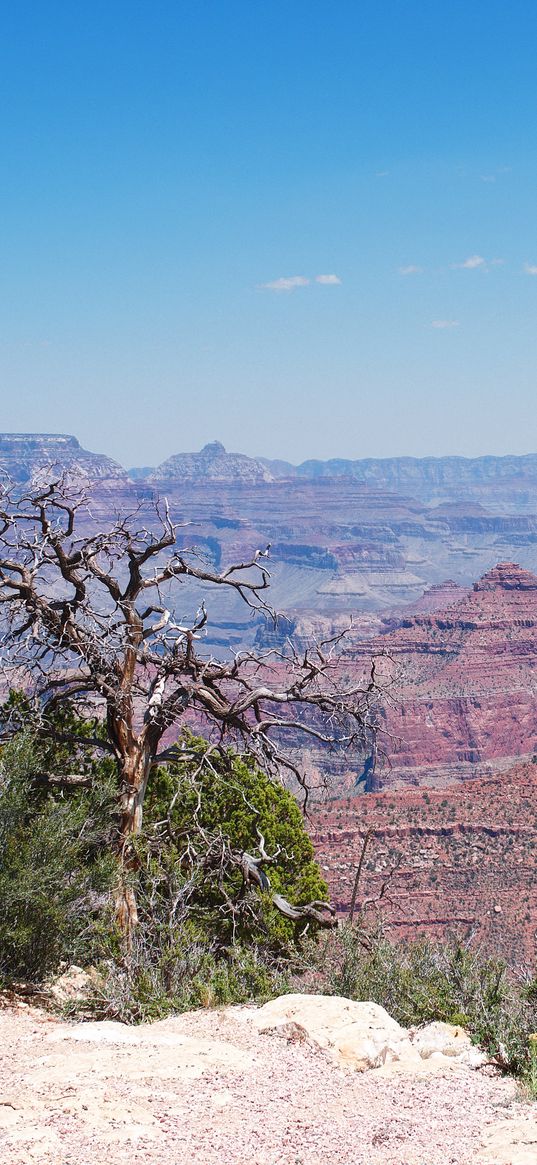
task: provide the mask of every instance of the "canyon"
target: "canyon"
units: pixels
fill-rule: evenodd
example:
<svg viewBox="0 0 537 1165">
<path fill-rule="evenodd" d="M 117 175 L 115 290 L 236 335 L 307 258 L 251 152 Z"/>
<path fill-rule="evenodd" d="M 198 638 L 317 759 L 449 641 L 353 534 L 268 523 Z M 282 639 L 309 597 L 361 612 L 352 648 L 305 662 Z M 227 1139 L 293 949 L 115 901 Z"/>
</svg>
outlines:
<svg viewBox="0 0 537 1165">
<path fill-rule="evenodd" d="M 183 547 L 195 545 L 214 568 L 246 559 L 270 542 L 271 601 L 283 614 L 275 625 L 227 596 L 207 592 L 210 627 L 205 646 L 213 655 L 252 646 L 262 649 L 281 647 L 290 634 L 298 645 L 352 625 L 340 666 L 351 681 L 368 674 L 373 657 L 384 692 L 375 712 L 379 732 L 369 757 L 311 748 L 298 754 L 315 785 L 328 776 L 330 792 L 320 786 L 311 809 L 311 831 L 335 901 L 342 916 L 349 912 L 357 864 L 366 836 L 368 840 L 357 905 L 374 911 L 380 897 L 384 921 L 396 934 L 469 935 L 518 966 L 534 961 L 537 920 L 535 877 L 537 715 L 536 710 L 537 610 L 537 456 L 311 462 L 299 466 L 227 453 L 217 441 L 197 453 L 177 454 L 155 469 L 125 469 L 104 455 L 87 453 L 72 436 L 0 434 L 0 471 L 20 487 L 45 473 L 68 474 L 92 496 L 92 512 L 104 523 L 116 510 L 150 513 L 156 499 L 165 495 Z M 197 608 L 200 593 L 186 585 L 169 597 L 183 617 Z"/>
<path fill-rule="evenodd" d="M 526 568 L 537 572 L 537 454 L 524 457 L 447 458 L 308 461 L 299 466 L 227 452 L 219 442 L 212 442 L 197 453 L 177 453 L 155 468 L 125 469 L 103 454 L 88 453 L 71 435 L 0 434 L 0 473 L 20 484 L 44 470 L 71 474 L 91 492 L 96 513 L 105 518 L 115 509 L 149 508 L 157 496 L 166 496 L 173 519 L 185 524 L 179 534 L 183 545 L 194 545 L 215 566 L 250 556 L 253 550 L 271 543 L 271 599 L 275 609 L 286 613 L 284 628 L 299 637 L 334 630 L 352 617 L 361 624 L 361 635 L 376 634 L 382 627 L 381 620 L 420 600 L 426 590 L 448 580 L 466 588 L 499 561 L 519 561 Z M 239 601 L 220 593 L 211 599 L 209 645 L 216 651 L 264 642 L 264 635 L 273 635 L 260 618 L 252 620 Z"/>
</svg>

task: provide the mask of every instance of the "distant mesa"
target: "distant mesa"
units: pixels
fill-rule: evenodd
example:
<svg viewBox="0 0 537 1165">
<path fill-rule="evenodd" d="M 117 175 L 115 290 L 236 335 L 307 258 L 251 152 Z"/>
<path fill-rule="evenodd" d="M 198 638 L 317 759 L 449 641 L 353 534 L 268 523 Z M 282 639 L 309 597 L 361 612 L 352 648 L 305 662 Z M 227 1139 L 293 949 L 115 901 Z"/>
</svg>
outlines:
<svg viewBox="0 0 537 1165">
<path fill-rule="evenodd" d="M 169 458 L 154 470 L 147 478 L 147 482 L 200 482 L 205 480 L 218 481 L 249 485 L 266 482 L 271 482 L 275 479 L 266 464 L 258 460 L 239 453 L 228 453 L 221 442 L 214 441 L 205 445 L 198 453 L 179 453 Z"/>
<path fill-rule="evenodd" d="M 128 481 L 128 474 L 119 464 L 103 454 L 96 454 L 84 449 L 75 436 L 65 434 L 17 433 L 0 433 L 0 474 L 19 484 L 35 480 L 37 476 L 50 469 L 57 473 L 66 472 L 76 474 L 87 481 L 103 483 L 111 481 L 117 484 L 120 480 Z"/>
</svg>

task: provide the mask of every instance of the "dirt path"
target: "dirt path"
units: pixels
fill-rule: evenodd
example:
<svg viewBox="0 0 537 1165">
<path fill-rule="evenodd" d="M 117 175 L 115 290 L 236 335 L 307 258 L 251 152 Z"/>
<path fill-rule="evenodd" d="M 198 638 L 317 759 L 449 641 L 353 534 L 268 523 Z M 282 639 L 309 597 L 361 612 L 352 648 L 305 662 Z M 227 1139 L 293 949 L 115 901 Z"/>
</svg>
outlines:
<svg viewBox="0 0 537 1165">
<path fill-rule="evenodd" d="M 482 1072 L 456 1068 L 447 1074 L 417 1078 L 372 1071 L 360 1075 L 345 1072 L 309 1046 L 258 1033 L 233 1013 L 197 1012 L 149 1027 L 118 1029 L 117 1025 L 92 1025 L 90 1042 L 82 1032 L 39 1011 L 24 1007 L 0 1011 L 0 1165 L 221 1165 L 495 1165 L 537 1165 L 537 1107 L 516 1102 L 513 1083 Z"/>
</svg>

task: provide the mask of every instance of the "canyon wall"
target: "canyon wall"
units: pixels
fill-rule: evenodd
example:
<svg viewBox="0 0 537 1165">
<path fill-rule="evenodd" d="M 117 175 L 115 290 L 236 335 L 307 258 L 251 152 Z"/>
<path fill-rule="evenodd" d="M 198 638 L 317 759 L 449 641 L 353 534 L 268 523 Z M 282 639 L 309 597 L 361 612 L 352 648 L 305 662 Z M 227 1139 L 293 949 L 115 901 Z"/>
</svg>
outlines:
<svg viewBox="0 0 537 1165">
<path fill-rule="evenodd" d="M 514 766 L 504 776 L 440 790 L 398 790 L 358 797 L 335 799 L 314 807 L 311 828 L 317 855 L 328 881 L 333 900 L 343 917 L 349 913 L 356 873 L 366 836 L 370 830 L 357 897 L 357 912 L 364 908 L 371 919 L 378 913 L 392 937 L 414 938 L 422 934 L 440 940 L 452 935 L 471 940 L 489 953 L 498 953 L 518 969 L 535 965 L 537 930 L 537 763 Z"/>
<path fill-rule="evenodd" d="M 537 754 L 537 576 L 513 563 L 500 563 L 484 575 L 465 596 L 440 610 L 402 617 L 398 626 L 354 648 L 348 662 L 360 675 L 372 654 L 377 660 L 377 675 L 393 678 L 382 717 L 379 756 L 368 787 L 376 790 L 401 784 L 443 786 L 451 782 L 488 775 L 508 767 L 519 757 Z"/>
</svg>

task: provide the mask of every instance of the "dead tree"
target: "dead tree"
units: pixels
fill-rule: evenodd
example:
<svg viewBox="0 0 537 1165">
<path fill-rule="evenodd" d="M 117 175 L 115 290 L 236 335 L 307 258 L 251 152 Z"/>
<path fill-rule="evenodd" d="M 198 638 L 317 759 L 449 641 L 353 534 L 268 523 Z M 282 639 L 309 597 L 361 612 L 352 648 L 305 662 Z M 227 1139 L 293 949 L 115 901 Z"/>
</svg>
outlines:
<svg viewBox="0 0 537 1165">
<path fill-rule="evenodd" d="M 6 489 L 0 499 L 0 661 L 9 676 L 31 692 L 43 732 L 57 733 L 54 716 L 66 704 L 85 715 L 101 716 L 107 730 L 94 738 L 67 736 L 73 743 L 107 750 L 117 761 L 120 817 L 119 852 L 128 865 L 132 837 L 141 830 L 145 792 L 152 767 L 174 757 L 173 733 L 184 716 L 203 722 L 214 742 L 233 743 L 253 754 L 264 769 L 276 774 L 287 766 L 306 790 L 307 777 L 285 751 L 285 737 L 303 734 L 330 747 L 364 743 L 371 732 L 371 714 L 376 688 L 373 674 L 363 683 L 342 688 L 339 678 L 337 648 L 341 635 L 304 651 L 270 652 L 261 657 L 247 650 L 222 663 L 202 650 L 208 615 L 204 600 L 191 620 L 179 621 L 168 595 L 180 583 L 233 590 L 251 611 L 274 615 L 265 597 L 269 586 L 268 548 L 255 551 L 249 559 L 216 571 L 198 552 L 178 548 L 178 530 L 165 503 L 155 503 L 148 521 L 141 506 L 133 515 L 116 517 L 106 529 L 98 529 L 87 499 L 62 480 L 20 494 Z M 133 892 L 124 892 L 123 919 L 126 930 L 137 921 Z"/>
<path fill-rule="evenodd" d="M 273 854 L 266 853 L 264 836 L 257 830 L 259 841 L 257 854 L 233 849 L 228 837 L 218 828 L 208 833 L 195 818 L 191 830 L 175 839 L 177 843 L 177 867 L 184 876 L 176 894 L 172 895 L 169 920 L 174 925 L 188 917 L 192 900 L 202 882 L 206 887 L 211 886 L 215 897 L 220 899 L 219 912 L 230 920 L 234 943 L 239 928 L 246 918 L 253 923 L 260 918 L 259 890 L 269 899 L 272 905 L 284 918 L 294 923 L 295 937 L 299 939 L 305 936 L 313 923 L 316 928 L 332 928 L 338 925 L 335 907 L 328 902 L 319 900 L 293 905 L 286 898 L 272 890 L 271 880 L 264 867 L 276 863 L 282 851 L 278 845 Z M 241 875 L 241 885 L 233 890 L 230 877 L 237 870 Z M 257 894 L 247 893 L 253 889 Z"/>
<path fill-rule="evenodd" d="M 303 934 L 312 920 L 323 928 L 337 926 L 335 908 L 328 902 L 316 900 L 312 902 L 298 906 L 293 906 L 281 895 L 272 892 L 271 899 L 273 904 L 282 915 L 296 924 L 302 924 Z M 263 891 L 270 891 L 270 879 L 263 867 L 276 861 L 280 851 L 278 848 L 273 855 L 268 855 L 265 848 L 265 840 L 262 834 L 258 831 L 259 843 L 259 853 L 257 857 L 244 851 L 240 856 L 238 862 L 246 885 L 251 882 L 256 883 Z"/>
</svg>

